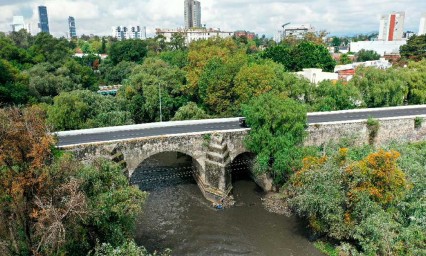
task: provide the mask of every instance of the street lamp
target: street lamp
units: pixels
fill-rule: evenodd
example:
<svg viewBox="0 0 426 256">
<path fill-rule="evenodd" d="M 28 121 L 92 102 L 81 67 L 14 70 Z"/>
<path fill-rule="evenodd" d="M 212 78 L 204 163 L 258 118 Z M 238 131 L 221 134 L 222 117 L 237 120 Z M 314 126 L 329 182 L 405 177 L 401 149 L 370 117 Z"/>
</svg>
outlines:
<svg viewBox="0 0 426 256">
<path fill-rule="evenodd" d="M 160 117 L 160 122 L 162 122 L 162 106 L 161 91 L 161 85 L 159 81 L 158 85 L 159 93 L 159 101 Z"/>
</svg>

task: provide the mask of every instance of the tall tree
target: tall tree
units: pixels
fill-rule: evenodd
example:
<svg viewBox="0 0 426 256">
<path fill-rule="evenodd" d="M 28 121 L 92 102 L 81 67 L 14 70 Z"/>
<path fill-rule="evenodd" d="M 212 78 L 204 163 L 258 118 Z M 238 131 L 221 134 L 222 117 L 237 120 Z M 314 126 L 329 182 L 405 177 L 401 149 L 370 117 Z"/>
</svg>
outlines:
<svg viewBox="0 0 426 256">
<path fill-rule="evenodd" d="M 243 113 L 251 130 L 245 141 L 247 148 L 252 152 L 257 154 L 256 161 L 256 169 L 258 173 L 268 173 L 272 175 L 277 185 L 282 185 L 288 176 L 290 174 L 301 166 L 303 157 L 302 150 L 302 144 L 305 134 L 305 130 L 307 119 L 305 107 L 299 103 L 282 95 L 270 92 L 254 98 L 247 105 L 243 106 Z"/>
<path fill-rule="evenodd" d="M 426 35 L 421 35 L 417 36 L 413 36 L 408 39 L 407 44 L 400 47 L 400 52 L 401 56 L 410 59 L 418 61 L 424 59 L 422 58 L 426 58 L 426 50 L 425 52 L 426 44 Z"/>
<path fill-rule="evenodd" d="M 357 53 L 355 54 L 356 58 L 357 61 L 360 62 L 370 61 L 375 60 L 379 60 L 380 58 L 380 54 L 379 54 L 373 50 L 368 50 L 362 49 Z"/>
<path fill-rule="evenodd" d="M 112 44 L 109 50 L 109 57 L 113 64 L 117 64 L 122 61 L 130 61 L 138 63 L 142 63 L 147 54 L 147 45 L 145 41 L 134 39 L 130 39 L 128 40 L 124 40 L 113 43 Z"/>
</svg>

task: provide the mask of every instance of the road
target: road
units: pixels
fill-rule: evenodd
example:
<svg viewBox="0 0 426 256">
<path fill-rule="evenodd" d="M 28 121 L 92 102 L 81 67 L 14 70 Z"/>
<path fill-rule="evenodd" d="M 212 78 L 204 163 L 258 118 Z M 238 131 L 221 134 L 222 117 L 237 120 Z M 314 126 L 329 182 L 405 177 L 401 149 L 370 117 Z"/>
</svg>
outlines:
<svg viewBox="0 0 426 256">
<path fill-rule="evenodd" d="M 161 135 L 176 134 L 190 133 L 212 131 L 218 131 L 240 129 L 237 117 L 229 121 L 212 123 L 190 124 L 182 124 L 174 126 L 146 128 L 127 130 L 119 130 L 111 131 L 105 130 L 95 133 L 86 133 L 70 135 L 58 135 L 58 147 L 80 144 L 107 141 L 121 140 Z M 374 109 L 350 111 L 329 112 L 317 113 L 312 113 L 308 114 L 308 123 L 322 123 L 343 121 L 364 120 L 370 117 L 377 118 L 402 117 L 407 116 L 419 116 L 426 115 L 426 105 L 422 106 L 413 106 L 402 108 L 392 108 Z"/>
</svg>

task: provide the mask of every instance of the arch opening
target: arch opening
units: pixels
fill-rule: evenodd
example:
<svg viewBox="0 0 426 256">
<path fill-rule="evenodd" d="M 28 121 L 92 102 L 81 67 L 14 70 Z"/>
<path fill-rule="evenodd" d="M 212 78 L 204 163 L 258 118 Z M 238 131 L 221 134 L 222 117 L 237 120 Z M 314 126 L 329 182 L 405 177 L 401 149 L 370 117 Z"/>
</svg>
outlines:
<svg viewBox="0 0 426 256">
<path fill-rule="evenodd" d="M 252 166 L 256 155 L 250 152 L 245 152 L 238 155 L 231 161 L 230 166 L 231 177 L 232 183 L 234 183 L 240 180 L 254 180 L 253 178 L 254 176 L 252 170 Z"/>
<path fill-rule="evenodd" d="M 155 154 L 142 161 L 130 177 L 130 184 L 134 185 L 138 185 L 141 190 L 148 191 L 155 189 L 184 184 L 197 184 L 196 180 L 200 174 L 201 166 L 196 159 L 184 153 L 173 151 L 168 151 Z"/>
</svg>

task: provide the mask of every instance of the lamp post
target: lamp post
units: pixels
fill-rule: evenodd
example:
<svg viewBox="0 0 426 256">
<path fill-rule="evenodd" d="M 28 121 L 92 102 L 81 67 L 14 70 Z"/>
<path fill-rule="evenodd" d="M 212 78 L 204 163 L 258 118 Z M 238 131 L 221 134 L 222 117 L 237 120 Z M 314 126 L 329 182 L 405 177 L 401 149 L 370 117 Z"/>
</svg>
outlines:
<svg viewBox="0 0 426 256">
<path fill-rule="evenodd" d="M 161 85 L 162 84 L 158 83 L 159 93 L 159 101 L 160 117 L 160 122 L 162 122 L 162 106 L 161 91 Z"/>
</svg>

